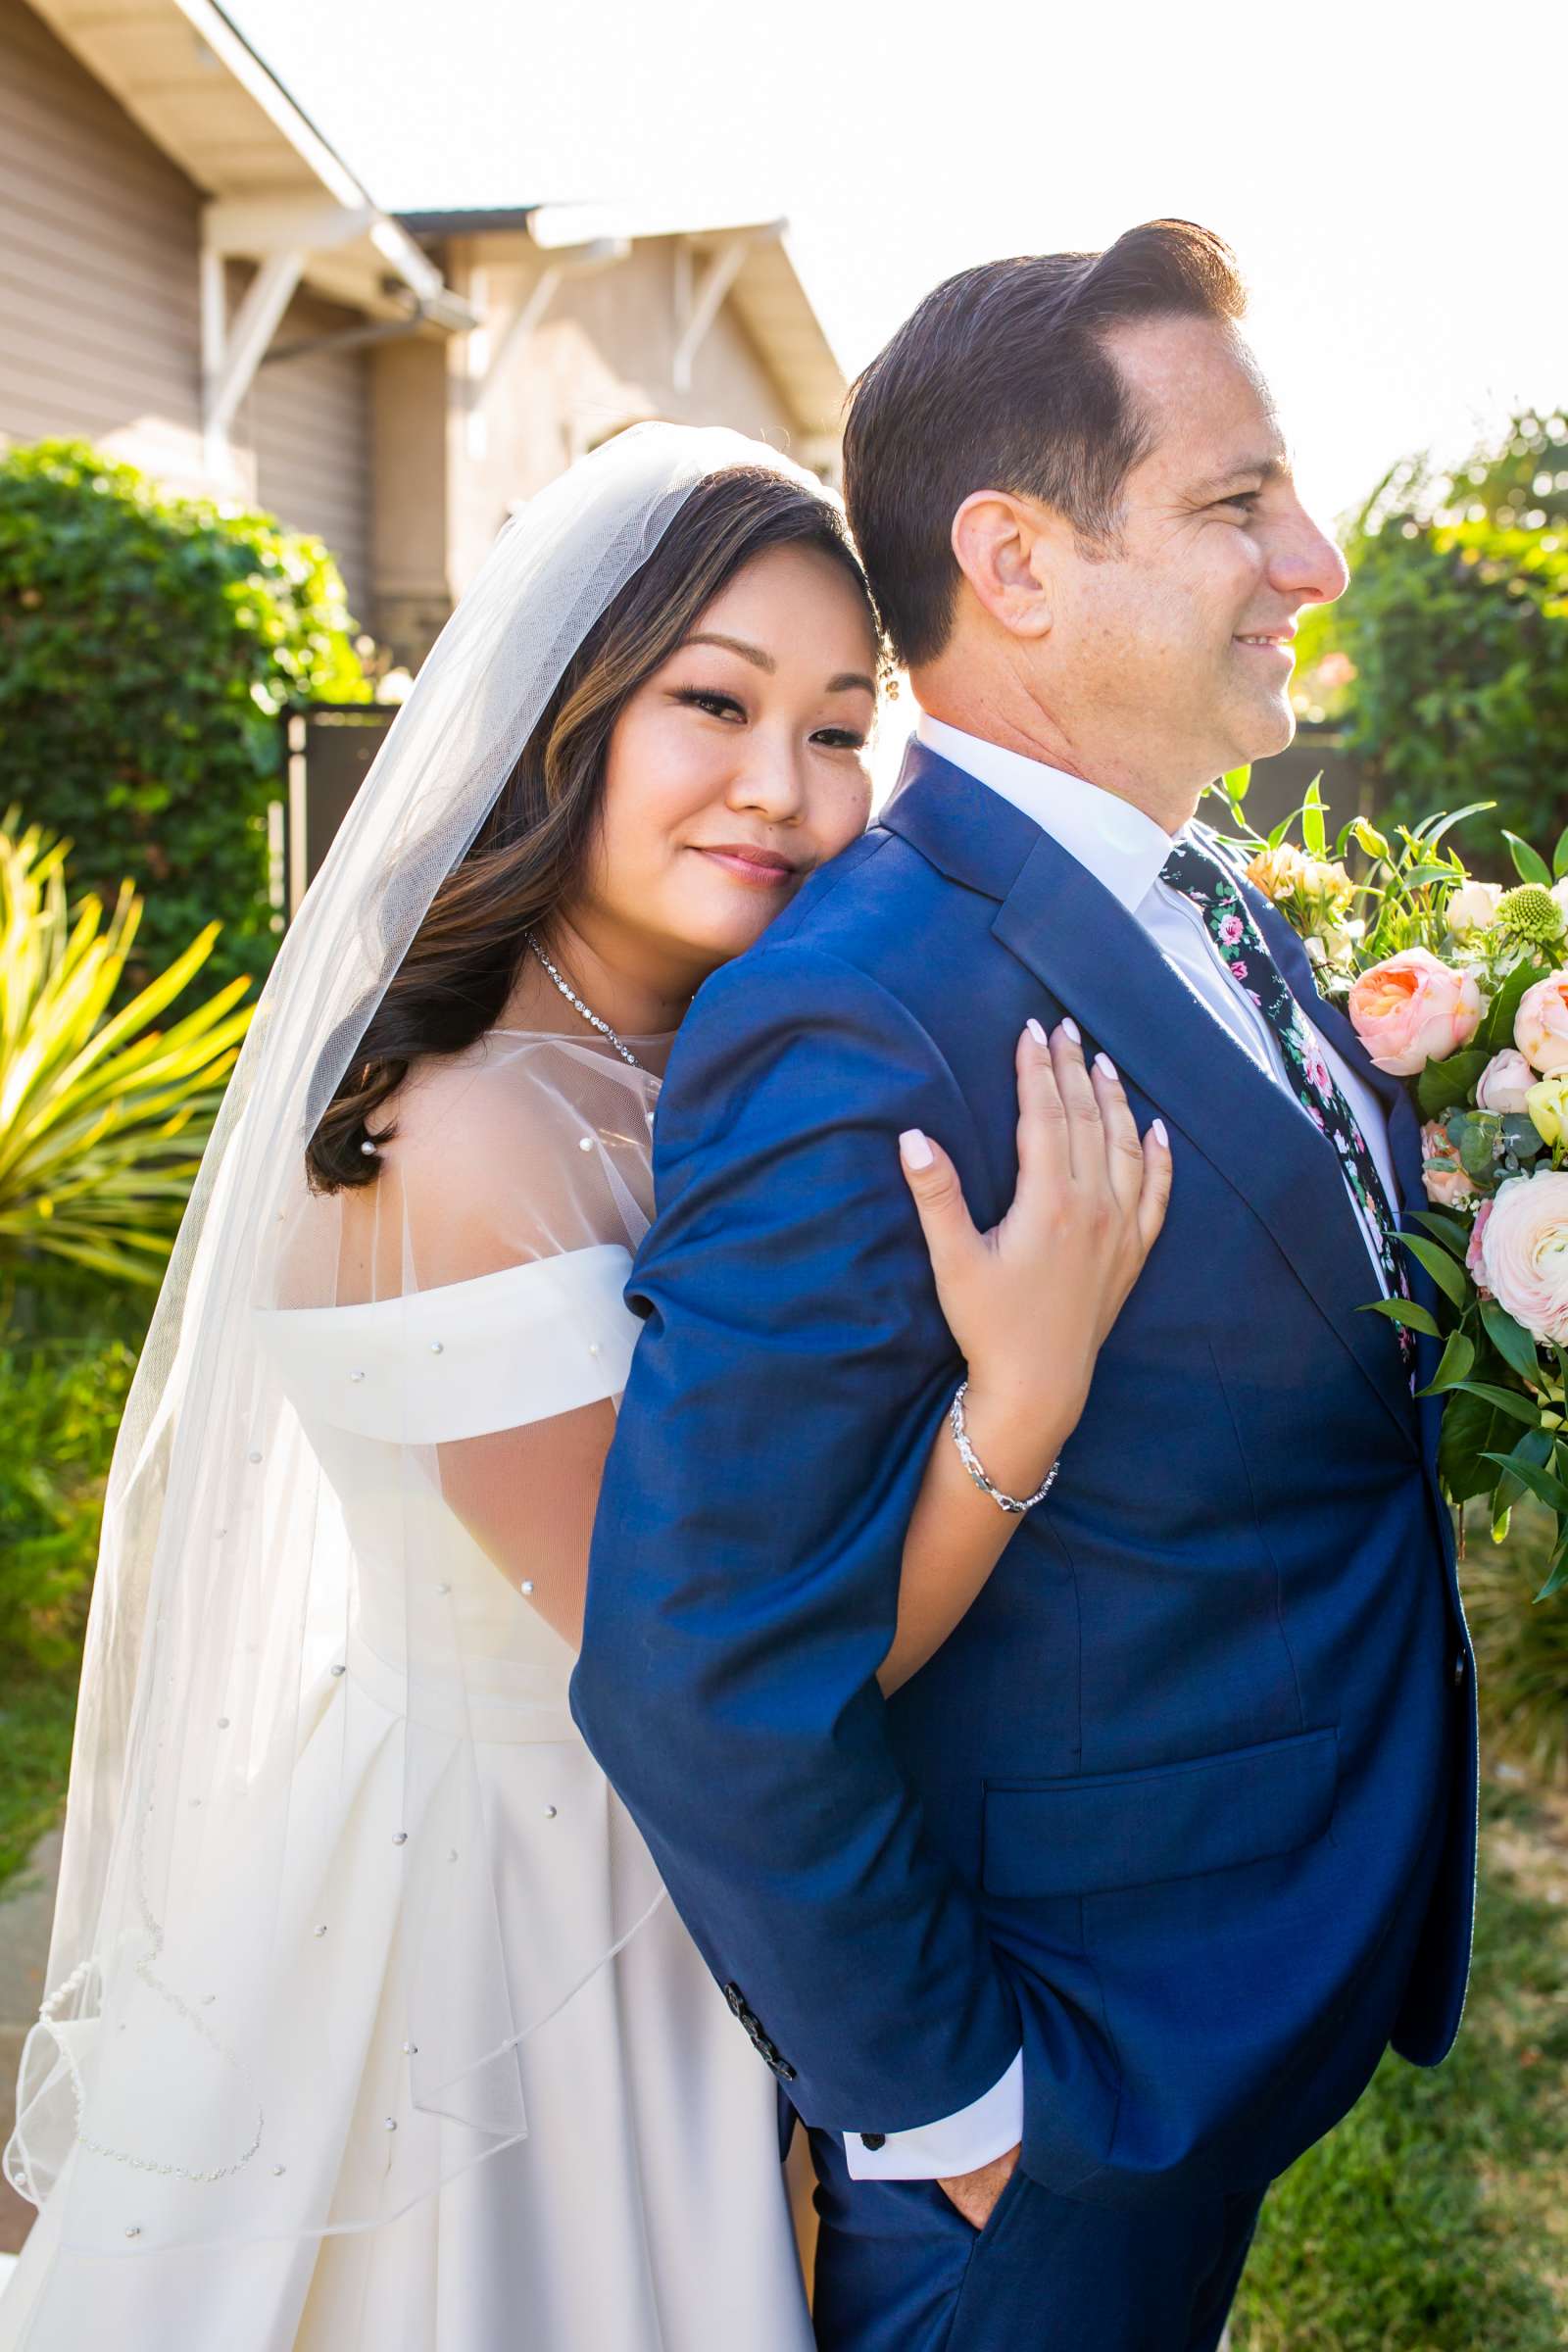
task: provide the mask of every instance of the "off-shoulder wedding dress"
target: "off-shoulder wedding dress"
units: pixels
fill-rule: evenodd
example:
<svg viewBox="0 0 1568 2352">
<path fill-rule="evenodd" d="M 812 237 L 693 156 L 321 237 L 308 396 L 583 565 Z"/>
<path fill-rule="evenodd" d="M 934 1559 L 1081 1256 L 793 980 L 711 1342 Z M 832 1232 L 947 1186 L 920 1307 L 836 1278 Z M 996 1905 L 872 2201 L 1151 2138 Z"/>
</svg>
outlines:
<svg viewBox="0 0 1568 2352">
<path fill-rule="evenodd" d="M 252 1311 L 278 1403 L 265 1435 L 236 1467 L 225 1522 L 271 1510 L 278 1612 L 304 1623 L 298 1705 L 257 1704 L 270 1672 L 267 1641 L 211 1644 L 216 1680 L 178 1704 L 207 1710 L 205 1777 L 156 1792 L 172 1825 L 136 1864 L 151 1884 L 126 1912 L 143 1944 L 121 1991 L 79 2022 L 64 2007 L 36 2028 L 14 2164 L 47 2141 L 62 2099 L 91 2100 L 0 2311 L 5 2352 L 809 2352 L 810 2334 L 780 2166 L 774 2088 L 662 1893 L 639 1835 L 578 1737 L 567 1710 L 570 1640 L 597 1475 L 637 1334 L 620 1290 L 650 1211 L 650 1130 L 658 1080 L 596 1040 L 496 1030 L 460 1056 L 418 1065 L 392 1106 L 399 1129 L 365 1194 L 280 1197 L 276 1298 Z"/>
</svg>

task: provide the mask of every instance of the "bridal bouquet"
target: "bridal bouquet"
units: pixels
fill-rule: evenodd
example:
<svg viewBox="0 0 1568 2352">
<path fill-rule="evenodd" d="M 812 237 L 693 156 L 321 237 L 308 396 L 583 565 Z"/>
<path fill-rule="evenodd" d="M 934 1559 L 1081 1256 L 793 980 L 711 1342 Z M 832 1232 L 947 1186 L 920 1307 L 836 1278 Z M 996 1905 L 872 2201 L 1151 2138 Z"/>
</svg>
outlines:
<svg viewBox="0 0 1568 2352">
<path fill-rule="evenodd" d="M 1249 877 L 1301 935 L 1322 992 L 1343 1006 L 1377 1067 L 1408 1081 L 1424 1126 L 1425 1233 L 1402 1239 L 1438 1287 L 1441 1321 L 1415 1302 L 1390 1298 L 1368 1307 L 1445 1343 L 1429 1392 L 1446 1395 L 1439 1467 L 1453 1504 L 1488 1495 L 1494 1541 L 1505 1534 L 1512 1505 L 1528 1491 L 1555 1516 L 1554 1539 L 1543 1600 L 1568 1582 L 1568 829 L 1557 843 L 1551 865 L 1517 835 L 1505 834 L 1519 881 L 1513 886 L 1473 878 L 1446 837 L 1485 802 L 1386 835 L 1360 816 L 1348 820 L 1330 847 L 1326 812 L 1315 781 L 1302 808 L 1265 838 L 1246 823 L 1246 769 L 1225 778 L 1226 822 L 1215 829 L 1248 859 Z M 1352 841 L 1367 865 L 1354 880 L 1344 862 Z"/>
</svg>

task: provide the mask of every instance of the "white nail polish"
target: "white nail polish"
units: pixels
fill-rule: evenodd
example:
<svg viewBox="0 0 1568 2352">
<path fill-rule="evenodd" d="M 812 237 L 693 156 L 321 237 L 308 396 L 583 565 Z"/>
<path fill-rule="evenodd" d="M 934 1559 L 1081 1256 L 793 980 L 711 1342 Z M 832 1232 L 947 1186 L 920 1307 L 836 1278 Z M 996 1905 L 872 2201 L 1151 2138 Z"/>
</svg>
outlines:
<svg viewBox="0 0 1568 2352">
<path fill-rule="evenodd" d="M 1107 1054 L 1101 1051 L 1096 1054 L 1096 1065 L 1105 1077 L 1113 1081 L 1118 1080 L 1118 1072 Z"/>
<path fill-rule="evenodd" d="M 930 1145 L 922 1131 L 913 1128 L 900 1135 L 900 1150 L 906 1165 L 914 1170 L 922 1170 L 932 1165 L 934 1157 Z"/>
<path fill-rule="evenodd" d="M 1061 1025 L 1062 1029 L 1074 1045 L 1081 1045 L 1081 1032 L 1076 1022 L 1069 1016 L 1064 1016 Z"/>
<path fill-rule="evenodd" d="M 1156 1117 L 1152 1121 L 1152 1130 L 1160 1146 L 1168 1149 L 1169 1138 L 1165 1123 L 1162 1118 Z"/>
<path fill-rule="evenodd" d="M 1047 1034 L 1041 1022 L 1031 1015 L 1026 1024 L 1028 1033 L 1034 1041 L 1043 1048 L 1049 1048 Z"/>
</svg>

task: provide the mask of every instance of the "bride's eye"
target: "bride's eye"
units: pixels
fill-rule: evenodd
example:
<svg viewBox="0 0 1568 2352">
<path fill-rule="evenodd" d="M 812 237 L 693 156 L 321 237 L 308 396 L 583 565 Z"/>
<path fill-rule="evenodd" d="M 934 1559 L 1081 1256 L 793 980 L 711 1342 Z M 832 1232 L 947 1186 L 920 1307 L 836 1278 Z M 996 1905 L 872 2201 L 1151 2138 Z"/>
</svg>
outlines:
<svg viewBox="0 0 1568 2352">
<path fill-rule="evenodd" d="M 863 749 L 868 739 L 866 735 L 851 729 L 839 728 L 824 728 L 816 731 L 811 740 L 824 744 L 833 749 L 857 752 Z"/>
<path fill-rule="evenodd" d="M 746 714 L 743 705 L 733 696 L 717 691 L 690 688 L 675 690 L 674 699 L 678 704 L 702 710 L 707 715 L 721 718 L 732 714 L 743 719 Z"/>
</svg>

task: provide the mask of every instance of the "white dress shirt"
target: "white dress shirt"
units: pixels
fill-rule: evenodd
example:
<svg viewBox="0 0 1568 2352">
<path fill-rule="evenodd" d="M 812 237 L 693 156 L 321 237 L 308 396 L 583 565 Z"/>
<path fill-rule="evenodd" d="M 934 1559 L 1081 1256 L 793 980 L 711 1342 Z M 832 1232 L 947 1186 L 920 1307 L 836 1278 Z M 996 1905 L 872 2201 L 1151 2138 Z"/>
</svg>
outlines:
<svg viewBox="0 0 1568 2352">
<path fill-rule="evenodd" d="M 1105 888 L 1140 924 L 1180 984 L 1187 988 L 1223 1031 L 1232 1048 L 1245 1052 L 1261 1073 L 1295 1100 L 1274 1032 L 1250 998 L 1230 976 L 1192 900 L 1158 880 L 1174 841 L 1153 819 L 1130 803 L 1078 777 L 968 734 L 922 712 L 915 730 L 920 741 L 1031 817 Z M 1022 2129 L 1023 2077 L 1021 2052 L 999 2083 L 964 2110 L 931 2125 L 888 2133 L 879 2148 L 867 2149 L 858 2134 L 846 2134 L 847 2167 L 853 2179 L 945 2179 L 977 2169 L 1019 2143 Z M 1330 1069 L 1364 1134 L 1391 1203 L 1398 1199 L 1382 1103 L 1309 1021 Z M 1381 1292 L 1387 1291 L 1377 1240 L 1356 1208 Z"/>
</svg>

